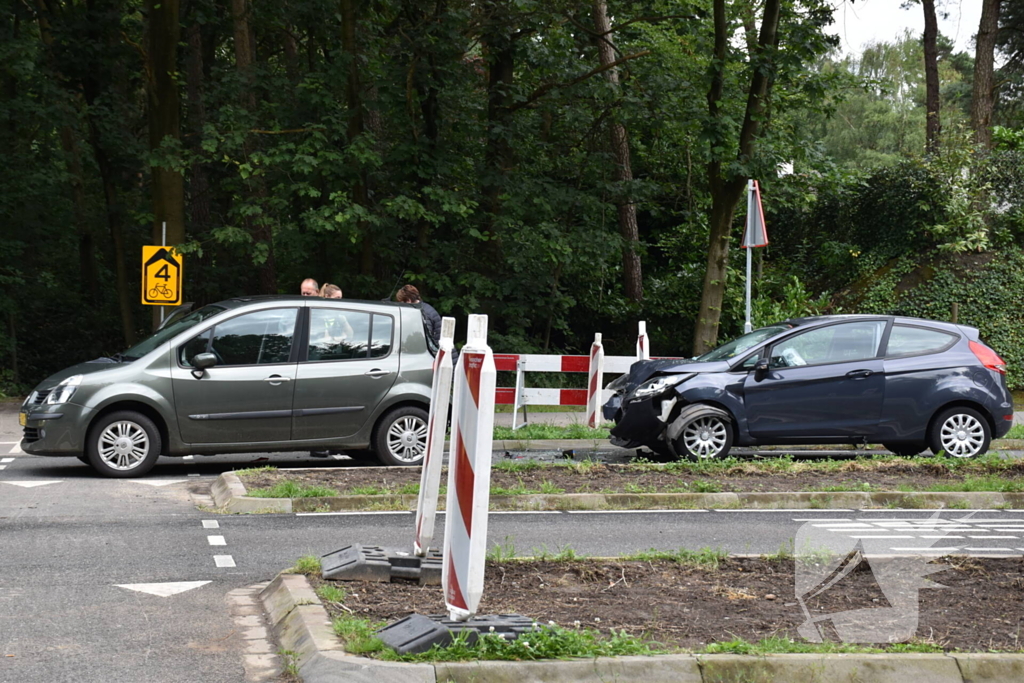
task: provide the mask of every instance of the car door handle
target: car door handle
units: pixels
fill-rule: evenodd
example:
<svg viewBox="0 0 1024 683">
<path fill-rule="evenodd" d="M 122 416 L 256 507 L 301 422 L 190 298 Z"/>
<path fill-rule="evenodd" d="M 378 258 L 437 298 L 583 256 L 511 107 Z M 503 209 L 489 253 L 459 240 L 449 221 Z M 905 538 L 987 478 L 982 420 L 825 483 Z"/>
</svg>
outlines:
<svg viewBox="0 0 1024 683">
<path fill-rule="evenodd" d="M 291 378 L 277 375 L 273 375 L 266 378 L 265 377 L 263 381 L 267 382 L 273 385 L 277 385 L 283 382 L 287 382 L 291 380 Z"/>
<path fill-rule="evenodd" d="M 378 378 L 386 376 L 392 374 L 392 372 L 387 370 L 376 369 L 372 369 L 372 370 L 365 372 L 364 375 L 374 378 Z"/>
<path fill-rule="evenodd" d="M 853 379 L 864 379 L 872 375 L 873 371 L 865 369 L 861 370 L 855 370 L 847 373 L 846 377 Z"/>
</svg>

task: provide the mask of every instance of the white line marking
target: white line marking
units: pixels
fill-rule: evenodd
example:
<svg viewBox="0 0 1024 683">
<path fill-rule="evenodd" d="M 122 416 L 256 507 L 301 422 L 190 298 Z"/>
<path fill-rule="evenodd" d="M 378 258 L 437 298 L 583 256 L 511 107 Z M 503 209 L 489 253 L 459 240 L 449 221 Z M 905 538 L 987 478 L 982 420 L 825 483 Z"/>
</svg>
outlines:
<svg viewBox="0 0 1024 683">
<path fill-rule="evenodd" d="M 413 511 L 378 511 L 374 512 L 358 511 L 350 512 L 331 512 L 295 513 L 296 516 L 357 516 L 380 515 L 412 515 Z M 442 515 L 445 513 L 439 510 L 438 515 Z"/>
<path fill-rule="evenodd" d="M 194 581 L 188 582 L 149 583 L 145 584 L 117 584 L 114 586 L 139 592 L 146 593 L 162 597 L 167 597 L 209 584 L 212 581 Z"/>
<path fill-rule="evenodd" d="M 850 536 L 850 538 L 859 539 L 911 539 L 915 536 L 903 535 L 873 535 L 871 536 Z"/>
<path fill-rule="evenodd" d="M 985 547 L 981 548 L 961 548 L 965 551 L 976 552 L 980 551 L 995 552 L 1011 552 L 1014 550 L 1010 548 L 992 548 Z"/>
<path fill-rule="evenodd" d="M 821 509 L 807 508 L 802 509 L 715 509 L 714 512 L 729 512 L 776 513 L 813 512 L 821 512 Z M 854 511 L 853 509 L 833 508 L 834 512 L 850 512 Z"/>
<path fill-rule="evenodd" d="M 236 567 L 235 562 L 231 555 L 215 555 L 214 558 L 216 567 L 221 568 L 232 568 Z"/>
<path fill-rule="evenodd" d="M 1019 536 L 969 536 L 968 539 L 1019 539 Z"/>
<path fill-rule="evenodd" d="M 696 510 L 675 509 L 671 510 L 572 510 L 566 511 L 570 514 L 629 514 L 652 513 L 706 513 L 710 511 L 706 510 Z M 508 513 L 512 513 L 527 512 L 529 511 L 502 511 Z M 558 513 L 559 511 L 551 511 Z"/>
<path fill-rule="evenodd" d="M 872 527 L 872 525 L 866 523 L 848 522 L 839 522 L 835 523 L 824 523 L 812 524 L 813 527 L 817 527 L 838 530 L 863 528 L 868 529 Z"/>
<path fill-rule="evenodd" d="M 188 473 L 187 476 L 190 477 L 199 477 L 202 475 L 198 473 Z"/>
<path fill-rule="evenodd" d="M 852 520 L 848 518 L 795 518 L 791 521 L 806 522 L 851 522 Z"/>
<path fill-rule="evenodd" d="M 561 514 L 561 511 L 491 511 L 487 514 L 491 515 L 510 514 L 539 514 L 543 515 L 550 514 Z"/>
<path fill-rule="evenodd" d="M 14 458 L 8 457 L 9 458 L 4 458 L 0 459 L 0 463 L 10 463 L 14 461 Z"/>
<path fill-rule="evenodd" d="M 129 479 L 125 481 L 158 487 L 185 482 L 186 480 L 167 480 L 145 479 Z"/>
<path fill-rule="evenodd" d="M 7 466 L 5 465 L 0 465 L 0 470 L 5 470 Z"/>
<path fill-rule="evenodd" d="M 963 539 L 965 536 L 951 535 L 921 535 L 920 538 L 925 539 Z"/>
<path fill-rule="evenodd" d="M 335 454 L 337 455 L 331 455 L 330 457 L 335 460 L 341 460 L 350 459 L 345 456 Z"/>
<path fill-rule="evenodd" d="M 20 446 L 20 441 L 13 446 L 9 452 L 10 455 L 19 454 L 23 454 L 24 452 Z"/>
<path fill-rule="evenodd" d="M 207 535 L 208 542 L 210 546 L 226 546 L 226 541 L 224 536 L 220 535 Z"/>
<path fill-rule="evenodd" d="M 216 529 L 220 528 L 219 521 L 215 520 L 202 520 L 202 525 L 204 529 Z"/>
<path fill-rule="evenodd" d="M 890 550 L 897 551 L 933 552 L 955 552 L 960 548 L 954 547 L 891 547 Z"/>
<path fill-rule="evenodd" d="M 182 458 L 185 461 L 189 461 L 194 460 L 194 456 L 190 455 L 187 455 Z"/>
<path fill-rule="evenodd" d="M 0 441 L 0 445 L 9 445 L 18 444 L 21 442 L 19 441 Z"/>
<path fill-rule="evenodd" d="M 0 483 L 10 484 L 26 488 L 31 488 L 53 484 L 63 483 L 62 480 L 41 481 L 26 480 L 28 481 L 4 481 Z"/>
</svg>

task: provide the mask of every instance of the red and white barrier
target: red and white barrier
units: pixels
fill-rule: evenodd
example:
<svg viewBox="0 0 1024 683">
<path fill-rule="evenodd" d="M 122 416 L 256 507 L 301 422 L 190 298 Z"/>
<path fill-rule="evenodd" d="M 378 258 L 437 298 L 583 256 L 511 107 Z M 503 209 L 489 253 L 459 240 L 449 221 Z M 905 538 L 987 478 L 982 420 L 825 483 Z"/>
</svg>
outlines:
<svg viewBox="0 0 1024 683">
<path fill-rule="evenodd" d="M 446 317 L 442 319 L 440 347 L 433 364 L 433 376 L 426 448 L 422 469 L 415 524 L 414 554 L 420 557 L 426 556 L 434 534 L 438 495 L 447 426 L 449 401 L 451 394 L 453 371 L 452 355 L 454 334 L 456 322 L 454 318 Z"/>
<path fill-rule="evenodd" d="M 601 423 L 602 388 L 604 367 L 604 352 L 601 333 L 596 333 L 589 357 L 589 372 L 587 396 L 587 425 L 591 428 L 598 428 Z"/>
<path fill-rule="evenodd" d="M 636 360 L 650 360 L 650 347 L 646 329 L 646 322 L 641 320 L 638 324 L 639 327 L 636 348 Z"/>
<path fill-rule="evenodd" d="M 455 621 L 464 621 L 475 614 L 483 589 L 492 448 L 496 369 L 492 351 L 487 345 L 487 315 L 470 315 L 466 344 L 461 353 L 455 375 L 452 427 L 442 577 L 446 603 L 450 618 Z"/>
</svg>

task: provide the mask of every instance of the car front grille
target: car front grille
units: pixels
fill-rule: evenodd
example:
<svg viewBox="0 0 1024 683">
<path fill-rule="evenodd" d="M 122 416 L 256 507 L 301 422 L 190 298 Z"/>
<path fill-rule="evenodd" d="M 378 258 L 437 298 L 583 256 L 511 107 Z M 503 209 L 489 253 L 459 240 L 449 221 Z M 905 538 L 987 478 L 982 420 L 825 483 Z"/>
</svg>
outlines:
<svg viewBox="0 0 1024 683">
<path fill-rule="evenodd" d="M 39 440 L 40 437 L 39 432 L 39 428 L 29 427 L 25 426 L 24 429 L 24 442 L 31 443 Z"/>
</svg>

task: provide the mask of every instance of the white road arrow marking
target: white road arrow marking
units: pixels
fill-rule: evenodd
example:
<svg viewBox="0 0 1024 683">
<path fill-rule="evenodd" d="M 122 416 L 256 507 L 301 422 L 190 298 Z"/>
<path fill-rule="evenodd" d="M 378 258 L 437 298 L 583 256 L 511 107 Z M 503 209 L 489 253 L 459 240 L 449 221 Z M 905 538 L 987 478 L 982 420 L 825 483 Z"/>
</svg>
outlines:
<svg viewBox="0 0 1024 683">
<path fill-rule="evenodd" d="M 41 481 L 6 481 L 0 482 L 1 483 L 9 484 L 26 488 L 31 488 L 53 484 L 63 483 L 63 480 Z"/>
<path fill-rule="evenodd" d="M 114 586 L 117 587 L 158 596 L 163 597 L 167 597 L 200 587 L 212 582 L 210 581 L 193 581 L 189 582 L 148 583 L 132 584 L 118 584 Z"/>
<path fill-rule="evenodd" d="M 142 479 L 128 479 L 129 482 L 144 484 L 157 487 L 180 483 L 187 481 L 188 480 L 164 480 Z"/>
<path fill-rule="evenodd" d="M 24 452 L 20 447 L 20 441 L 13 446 L 9 452 L 10 455 L 19 454 L 23 454 Z"/>
</svg>

